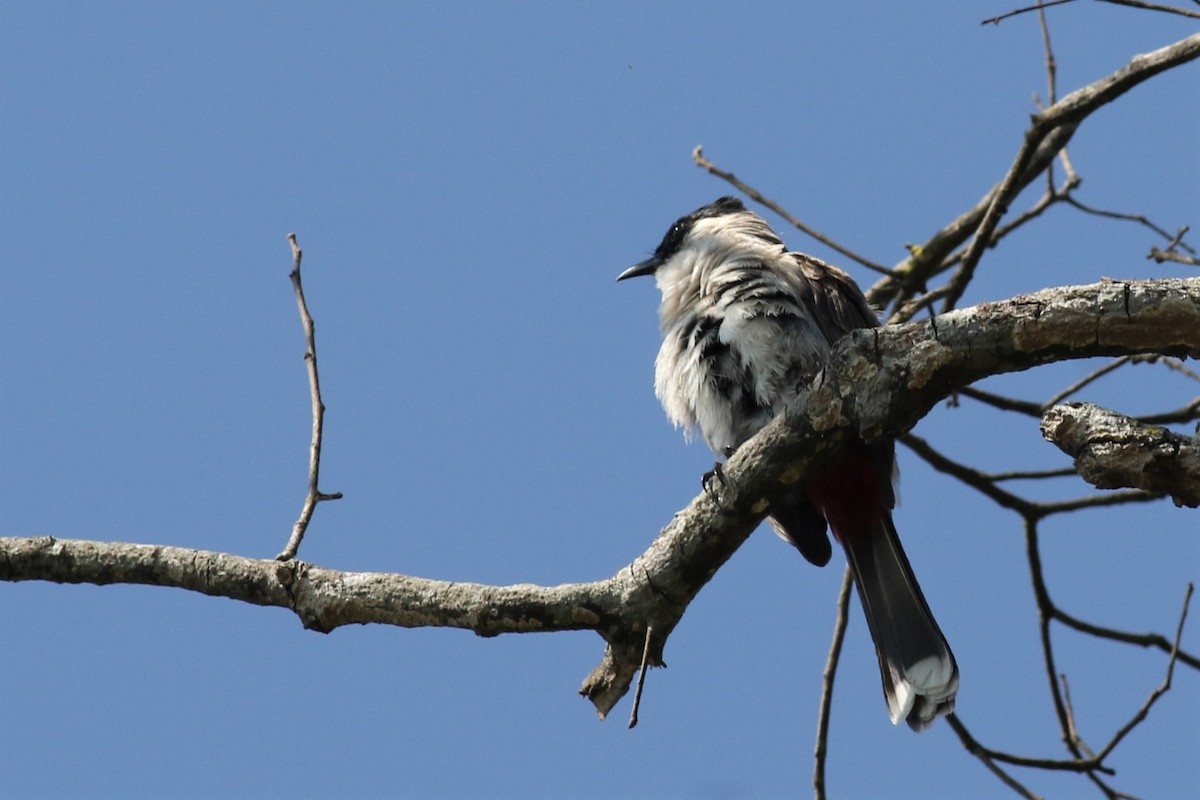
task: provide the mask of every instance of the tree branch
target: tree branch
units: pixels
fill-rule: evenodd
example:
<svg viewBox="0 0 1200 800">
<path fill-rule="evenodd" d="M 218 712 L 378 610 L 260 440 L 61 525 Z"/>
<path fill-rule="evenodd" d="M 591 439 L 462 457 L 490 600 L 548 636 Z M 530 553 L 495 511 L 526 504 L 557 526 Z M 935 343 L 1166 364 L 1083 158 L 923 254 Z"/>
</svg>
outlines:
<svg viewBox="0 0 1200 800">
<path fill-rule="evenodd" d="M 1035 116 L 1006 175 L 970 209 L 945 226 L 922 245 L 911 248 L 911 255 L 892 270 L 901 277 L 887 276 L 875 283 L 866 294 L 872 303 L 880 308 L 897 299 L 905 301 L 930 278 L 946 268 L 945 260 L 954 249 L 968 240 L 972 240 L 955 276 L 951 279 L 948 300 L 951 307 L 971 277 L 982 251 L 989 243 L 1011 200 L 1046 169 L 1069 141 L 1078 125 L 1089 115 L 1145 80 L 1161 72 L 1200 57 L 1200 34 L 1196 34 L 1149 53 L 1135 56 L 1122 68 L 1067 95 Z"/>
<path fill-rule="evenodd" d="M 396 574 L 339 572 L 300 561 L 282 562 L 164 546 L 29 538 L 0 538 L 0 581 L 39 580 L 68 583 L 161 585 L 293 610 L 307 628 L 324 632 L 352 622 L 463 628 L 487 636 L 503 633 L 590 629 L 607 641 L 605 656 L 580 689 L 604 716 L 625 693 L 641 664 L 661 665 L 663 645 L 693 598 L 746 539 L 775 501 L 854 437 L 871 438 L 905 432 L 948 394 L 980 378 L 1068 359 L 1147 352 L 1200 357 L 1200 278 L 1095 284 L 1049 289 L 912 323 L 858 331 L 839 342 L 824 370 L 785 412 L 735 452 L 724 467 L 727 483 L 716 497 L 703 491 L 662 530 L 646 551 L 612 577 L 596 582 L 545 587 L 526 584 L 500 587 L 425 579 Z M 647 626 L 654 629 L 650 651 L 645 650 Z"/>
<path fill-rule="evenodd" d="M 1028 182 L 1023 179 L 1042 152 L 1045 159 L 1045 145 L 1057 131 L 1065 135 L 1063 142 L 1054 144 L 1048 165 L 1067 142 L 1082 119 L 1095 110 L 1112 101 L 1138 84 L 1156 74 L 1200 55 L 1200 33 L 1174 44 L 1145 55 L 1136 56 L 1122 69 L 1094 83 L 1073 92 L 1035 116 L 1015 159 L 1007 174 L 993 192 L 985 212 L 957 271 L 948 284 L 955 288 L 945 300 L 944 308 L 953 308 L 969 282 L 986 246 L 990 243 L 994 232 L 1010 203 Z"/>
<path fill-rule="evenodd" d="M 1075 460 L 1076 471 L 1088 482 L 1102 489 L 1129 487 L 1170 494 L 1177 506 L 1200 507 L 1200 441 L 1163 428 L 1144 424 L 1122 414 L 1087 403 L 1074 402 L 1052 407 L 1044 413 L 1041 427 L 1043 435 Z"/>
</svg>

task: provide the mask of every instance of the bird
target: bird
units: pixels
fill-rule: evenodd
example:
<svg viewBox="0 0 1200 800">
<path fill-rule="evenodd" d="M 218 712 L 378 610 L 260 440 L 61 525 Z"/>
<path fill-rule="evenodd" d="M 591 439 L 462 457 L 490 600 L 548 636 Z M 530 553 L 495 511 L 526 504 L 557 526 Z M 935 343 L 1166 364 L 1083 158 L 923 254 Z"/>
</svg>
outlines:
<svg viewBox="0 0 1200 800">
<path fill-rule="evenodd" d="M 825 365 L 834 344 L 851 331 L 879 326 L 878 318 L 848 273 L 813 256 L 789 250 L 767 221 L 728 195 L 679 218 L 668 230 L 651 256 L 621 272 L 617 281 L 652 275 L 661 293 L 659 319 L 662 342 L 655 361 L 655 391 L 670 421 L 690 438 L 697 429 L 718 458 L 727 457 L 786 408 Z M 824 566 L 833 555 L 827 528 L 843 547 L 877 653 L 890 720 L 920 731 L 954 709 L 959 680 L 956 660 L 924 597 L 893 524 L 895 441 L 883 438 L 869 443 L 855 439 L 843 452 L 767 510 L 770 526 L 814 565 Z"/>
</svg>

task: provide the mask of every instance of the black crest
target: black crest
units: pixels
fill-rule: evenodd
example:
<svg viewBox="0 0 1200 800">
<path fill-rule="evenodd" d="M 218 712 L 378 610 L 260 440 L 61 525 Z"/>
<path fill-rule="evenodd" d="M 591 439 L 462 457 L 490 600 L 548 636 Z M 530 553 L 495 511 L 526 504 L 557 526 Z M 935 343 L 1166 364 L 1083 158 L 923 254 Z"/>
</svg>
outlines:
<svg viewBox="0 0 1200 800">
<path fill-rule="evenodd" d="M 678 219 L 667 232 L 654 254 L 655 258 L 661 261 L 666 261 L 681 248 L 683 240 L 696 222 L 702 219 L 722 216 L 746 210 L 743 204 L 737 197 L 725 196 Z"/>
</svg>

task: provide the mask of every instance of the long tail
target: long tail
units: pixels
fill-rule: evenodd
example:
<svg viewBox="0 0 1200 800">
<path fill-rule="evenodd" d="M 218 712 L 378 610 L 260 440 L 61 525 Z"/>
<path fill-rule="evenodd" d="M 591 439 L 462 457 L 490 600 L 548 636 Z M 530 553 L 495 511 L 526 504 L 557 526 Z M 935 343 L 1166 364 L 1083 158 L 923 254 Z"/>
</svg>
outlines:
<svg viewBox="0 0 1200 800">
<path fill-rule="evenodd" d="M 913 730 L 924 730 L 938 717 L 952 712 L 959 681 L 955 659 L 925 600 L 902 548 L 889 513 L 876 518 L 874 529 L 858 531 L 851 535 L 841 537 L 879 659 L 884 691 L 893 725 L 904 719 Z"/>
<path fill-rule="evenodd" d="M 952 712 L 959 681 L 955 658 L 931 613 L 897 535 L 890 513 L 894 501 L 890 482 L 893 460 L 891 443 L 886 441 L 867 446 L 852 446 L 811 480 L 807 492 L 811 505 L 828 519 L 829 526 L 844 548 L 877 653 L 890 717 L 894 725 L 904 719 L 917 732 L 928 727 L 938 717 Z"/>
</svg>

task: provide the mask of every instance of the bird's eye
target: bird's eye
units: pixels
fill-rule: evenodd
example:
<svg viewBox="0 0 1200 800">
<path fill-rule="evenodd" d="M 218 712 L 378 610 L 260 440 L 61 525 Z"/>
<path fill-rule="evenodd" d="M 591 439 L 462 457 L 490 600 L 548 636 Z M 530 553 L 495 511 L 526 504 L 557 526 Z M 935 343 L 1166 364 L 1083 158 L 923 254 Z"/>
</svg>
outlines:
<svg viewBox="0 0 1200 800">
<path fill-rule="evenodd" d="M 686 226 L 681 222 L 676 222 L 668 231 L 655 253 L 660 256 L 670 256 L 680 249 L 684 237 L 686 232 Z"/>
</svg>

